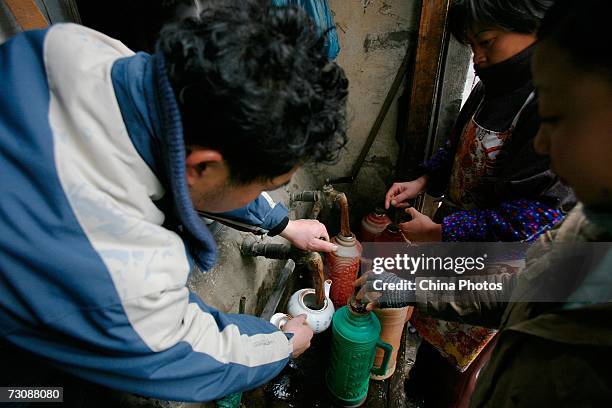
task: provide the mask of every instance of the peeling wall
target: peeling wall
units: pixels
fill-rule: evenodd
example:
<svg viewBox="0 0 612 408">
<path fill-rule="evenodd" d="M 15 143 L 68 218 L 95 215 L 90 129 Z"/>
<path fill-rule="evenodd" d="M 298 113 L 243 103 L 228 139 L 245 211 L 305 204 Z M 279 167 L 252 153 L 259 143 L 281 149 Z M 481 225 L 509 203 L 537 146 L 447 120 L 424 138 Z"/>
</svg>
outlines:
<svg viewBox="0 0 612 408">
<path fill-rule="evenodd" d="M 349 144 L 341 162 L 328 172 L 323 172 L 318 178 L 336 178 L 349 175 L 381 107 L 406 52 L 414 53 L 418 36 L 421 0 L 329 0 L 340 37 L 341 51 L 337 62 L 345 69 L 350 82 L 349 103 Z M 404 83 L 398 92 L 356 179 L 351 185 L 336 185 L 338 189 L 347 192 L 351 206 L 351 217 L 353 225 L 357 225 L 361 217 L 376 207 L 384 205 L 384 195 L 394 179 L 398 148 L 395 138 L 398 116 L 407 112 L 398 112 L 398 99 L 404 90 L 410 90 L 410 83 Z M 432 147 L 440 146 L 447 139 L 460 108 L 470 54 L 468 48 L 451 38 L 444 59 L 445 63 L 440 80 L 443 86 L 439 95 L 436 127 L 433 133 Z M 407 76 L 411 75 L 413 67 L 409 66 Z M 408 108 L 402 104 L 402 109 Z"/>
<path fill-rule="evenodd" d="M 346 152 L 342 157 L 342 161 L 324 174 L 327 178 L 347 177 L 359 155 L 405 55 L 408 50 L 412 51 L 416 44 L 421 1 L 417 0 L 329 0 L 334 16 L 340 38 L 341 51 L 337 61 L 344 68 L 349 79 L 349 141 Z M 384 195 L 393 178 L 398 151 L 395 135 L 397 116 L 397 97 L 403 92 L 401 87 L 389 110 L 356 180 L 350 185 L 336 185 L 338 189 L 347 192 L 351 206 L 351 217 L 354 224 L 366 213 L 383 203 Z"/>
</svg>

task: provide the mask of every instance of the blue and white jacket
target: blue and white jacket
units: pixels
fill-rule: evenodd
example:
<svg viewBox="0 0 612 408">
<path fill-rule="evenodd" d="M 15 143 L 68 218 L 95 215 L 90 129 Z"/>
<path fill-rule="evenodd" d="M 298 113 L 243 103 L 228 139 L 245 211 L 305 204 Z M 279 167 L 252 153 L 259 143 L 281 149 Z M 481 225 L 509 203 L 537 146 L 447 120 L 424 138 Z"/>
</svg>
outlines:
<svg viewBox="0 0 612 408">
<path fill-rule="evenodd" d="M 0 47 L 0 334 L 5 341 L 36 354 L 75 375 L 117 389 L 169 400 L 206 401 L 263 384 L 282 370 L 293 348 L 286 336 L 269 323 L 252 316 L 224 314 L 207 305 L 185 286 L 194 262 L 206 270 L 215 263 L 215 243 L 209 231 L 195 213 L 187 191 L 181 123 L 162 55 L 134 54 L 121 43 L 80 25 L 60 24 L 43 31 L 20 33 Z M 286 220 L 287 210 L 262 196 L 245 208 L 227 215 L 272 230 Z"/>
</svg>

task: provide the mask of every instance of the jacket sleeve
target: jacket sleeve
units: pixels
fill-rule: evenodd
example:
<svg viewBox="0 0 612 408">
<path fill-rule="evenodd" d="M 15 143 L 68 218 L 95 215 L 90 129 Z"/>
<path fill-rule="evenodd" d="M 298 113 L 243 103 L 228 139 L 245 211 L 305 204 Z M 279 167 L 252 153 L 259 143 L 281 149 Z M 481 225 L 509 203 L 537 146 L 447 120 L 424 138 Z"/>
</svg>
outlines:
<svg viewBox="0 0 612 408">
<path fill-rule="evenodd" d="M 287 225 L 289 220 L 287 208 L 281 203 L 274 202 L 268 193 L 263 192 L 253 201 L 246 206 L 242 208 L 219 214 L 224 217 L 256 226 L 258 226 L 269 231 L 268 235 L 272 236 L 281 233 Z"/>
<path fill-rule="evenodd" d="M 544 232 L 550 229 L 563 219 L 565 214 L 562 210 L 553 208 L 543 202 L 522 199 L 503 203 L 498 208 L 484 209 L 478 209 L 456 212 L 444 218 L 442 222 L 442 242 L 461 241 L 487 242 L 506 241 L 516 241 L 531 242 Z"/>
<path fill-rule="evenodd" d="M 285 335 L 268 322 L 251 316 L 224 314 L 205 304 L 186 287 L 191 267 L 185 243 L 177 234 L 163 227 L 165 216 L 151 199 L 163 195 L 163 188 L 147 164 L 139 159 L 121 118 L 110 79 L 111 63 L 121 56 L 122 45 L 84 27 L 58 24 L 45 31 L 19 35 L 7 46 L 0 46 L 0 68 L 9 91 L 0 98 L 0 128 L 3 152 L 11 159 L 2 162 L 0 229 L 0 338 L 80 377 L 117 389 L 167 400 L 208 401 L 238 390 L 253 388 L 273 378 L 286 365 L 293 346 Z M 44 174 L 44 182 L 22 168 L 25 157 L 34 158 L 36 174 Z"/>
<path fill-rule="evenodd" d="M 502 290 L 496 291 L 472 290 L 451 290 L 441 291 L 419 290 L 419 281 L 424 278 L 417 278 L 416 285 L 416 306 L 419 313 L 444 320 L 453 321 L 486 327 L 495 328 L 500 326 L 502 317 L 518 281 L 519 273 L 502 273 L 485 276 L 470 276 L 470 281 L 475 284 L 482 282 L 501 286 Z M 458 288 L 458 281 L 463 277 L 447 277 L 444 282 L 454 283 Z"/>
<path fill-rule="evenodd" d="M 112 388 L 166 400 L 202 402 L 217 399 L 231 393 L 255 388 L 277 375 L 286 364 L 292 348 L 286 336 L 270 323 L 255 317 L 246 315 L 224 314 L 205 304 L 187 288 L 183 287 L 148 295 L 119 304 L 73 313 L 48 323 L 53 335 L 44 335 L 39 331 L 20 331 L 9 336 L 8 340 L 47 359 L 75 375 Z"/>
</svg>

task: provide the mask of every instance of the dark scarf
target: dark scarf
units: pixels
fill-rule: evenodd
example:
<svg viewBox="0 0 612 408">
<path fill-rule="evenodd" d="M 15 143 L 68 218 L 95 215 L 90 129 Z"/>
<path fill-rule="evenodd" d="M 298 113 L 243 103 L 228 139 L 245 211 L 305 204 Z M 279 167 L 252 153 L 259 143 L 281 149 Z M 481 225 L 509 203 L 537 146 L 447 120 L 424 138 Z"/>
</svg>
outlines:
<svg viewBox="0 0 612 408">
<path fill-rule="evenodd" d="M 495 96 L 508 93 L 521 87 L 532 80 L 531 62 L 535 48 L 534 44 L 513 57 L 501 63 L 493 65 L 484 69 L 479 69 L 476 65 L 475 69 L 476 73 L 485 86 L 487 96 Z"/>
</svg>

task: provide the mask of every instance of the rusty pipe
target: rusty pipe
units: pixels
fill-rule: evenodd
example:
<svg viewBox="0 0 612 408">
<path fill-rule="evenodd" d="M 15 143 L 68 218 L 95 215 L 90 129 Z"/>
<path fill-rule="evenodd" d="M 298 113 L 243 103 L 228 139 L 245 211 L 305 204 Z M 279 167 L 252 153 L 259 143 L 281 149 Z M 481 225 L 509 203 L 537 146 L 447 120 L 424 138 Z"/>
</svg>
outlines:
<svg viewBox="0 0 612 408">
<path fill-rule="evenodd" d="M 290 195 L 290 201 L 291 203 L 296 202 L 317 202 L 320 200 L 320 196 L 321 192 L 319 191 L 300 191 L 302 192 L 292 193 Z"/>
<path fill-rule="evenodd" d="M 345 193 L 339 193 L 336 198 L 336 203 L 337 201 L 341 211 L 341 222 L 340 231 L 341 235 L 347 238 L 353 236 L 350 230 L 349 217 L 349 213 L 348 200 Z"/>
<path fill-rule="evenodd" d="M 338 203 L 341 211 L 341 234 L 346 237 L 350 237 L 352 235 L 350 231 L 348 201 L 345 194 L 337 191 L 332 185 L 327 182 L 326 183 L 321 190 L 309 191 L 303 191 L 290 194 L 290 205 L 297 202 L 314 202 L 311 219 L 317 219 L 323 208 L 330 208 Z"/>
<path fill-rule="evenodd" d="M 314 282 L 316 298 L 316 307 L 323 307 L 325 298 L 325 294 L 323 289 L 325 280 L 324 273 L 324 267 L 323 260 L 320 254 L 316 252 L 310 252 L 308 256 L 304 258 L 305 264 L 310 274 L 313 278 Z"/>
<path fill-rule="evenodd" d="M 239 314 L 243 314 L 245 313 L 246 305 L 246 298 L 245 296 L 241 296 L 239 304 Z"/>
<path fill-rule="evenodd" d="M 309 266 L 309 264 L 318 265 L 318 261 L 322 264 L 322 259 L 319 253 L 315 252 L 304 251 L 290 245 L 265 242 L 261 242 L 252 236 L 246 236 L 241 245 L 241 252 L 243 256 L 252 256 L 250 257 L 262 256 L 269 259 L 292 259 L 296 264 Z"/>
<path fill-rule="evenodd" d="M 298 263 L 297 260 L 302 258 L 307 252 L 294 247 L 288 244 L 284 244 L 272 243 L 259 240 L 250 234 L 243 241 L 240 249 L 243 256 L 248 256 L 253 257 L 262 256 L 269 259 L 292 259 Z"/>
<path fill-rule="evenodd" d="M 341 216 L 340 225 L 341 232 L 339 233 L 344 237 L 349 238 L 353 236 L 350 230 L 349 208 L 348 201 L 346 194 L 338 191 L 330 184 L 325 184 L 322 189 L 323 196 L 322 199 L 323 202 L 333 206 L 337 203 L 340 209 Z"/>
<path fill-rule="evenodd" d="M 290 245 L 260 242 L 254 236 L 247 236 L 243 241 L 241 247 L 241 253 L 245 256 L 262 256 L 271 259 L 291 259 L 297 264 L 305 267 L 313 278 L 316 296 L 316 304 L 322 307 L 325 299 L 324 286 L 324 268 L 322 256 L 317 252 L 313 252 L 303 251 Z"/>
</svg>

